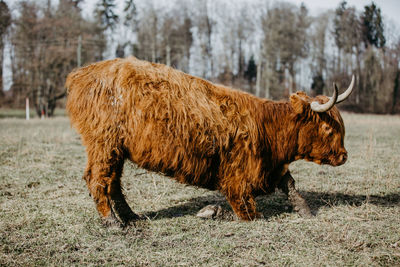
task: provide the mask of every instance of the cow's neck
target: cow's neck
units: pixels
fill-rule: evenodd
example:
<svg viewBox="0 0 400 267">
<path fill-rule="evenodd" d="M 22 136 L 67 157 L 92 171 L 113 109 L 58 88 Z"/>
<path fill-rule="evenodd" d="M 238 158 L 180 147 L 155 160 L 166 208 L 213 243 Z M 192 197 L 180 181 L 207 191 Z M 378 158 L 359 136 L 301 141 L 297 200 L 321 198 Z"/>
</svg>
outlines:
<svg viewBox="0 0 400 267">
<path fill-rule="evenodd" d="M 298 125 L 293 120 L 293 110 L 289 102 L 282 102 L 266 101 L 264 104 L 264 124 L 266 136 L 266 142 L 267 150 L 270 150 L 273 162 L 272 162 L 275 166 L 289 163 L 295 160 L 297 148 L 298 130 Z"/>
</svg>

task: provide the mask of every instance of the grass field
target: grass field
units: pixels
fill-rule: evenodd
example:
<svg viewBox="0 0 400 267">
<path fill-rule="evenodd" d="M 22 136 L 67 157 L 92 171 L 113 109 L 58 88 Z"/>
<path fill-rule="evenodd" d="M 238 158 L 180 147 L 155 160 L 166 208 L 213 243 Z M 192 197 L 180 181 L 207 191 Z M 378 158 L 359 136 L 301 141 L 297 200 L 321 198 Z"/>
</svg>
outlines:
<svg viewBox="0 0 400 267">
<path fill-rule="evenodd" d="M 0 119 L 7 118 L 18 118 L 25 119 L 26 115 L 25 110 L 23 109 L 16 109 L 0 108 Z M 66 116 L 66 113 L 65 109 L 56 108 L 54 111 L 54 116 L 57 117 L 62 116 Z M 38 117 L 34 109 L 32 108 L 31 107 L 29 114 L 30 114 L 30 118 L 34 118 Z"/>
<path fill-rule="evenodd" d="M 148 173 L 127 162 L 125 166 L 123 182 L 128 201 L 133 209 L 148 218 L 127 229 L 103 227 L 82 178 L 86 157 L 78 135 L 72 130 L 66 117 L 44 120 L 0 119 L 0 266 L 24 266 L 41 265 L 64 266 L 78 265 L 197 266 L 256 266 L 260 265 L 275 266 L 289 265 L 302 266 L 400 266 L 400 116 L 388 116 L 343 114 L 346 127 L 346 146 L 349 152 L 349 161 L 344 165 L 336 168 L 300 161 L 292 164 L 290 168 L 300 190 L 317 216 L 306 220 L 293 212 L 284 196 L 280 193 L 258 199 L 258 207 L 266 218 L 251 222 L 240 222 L 227 219 L 205 220 L 195 216 L 196 212 L 208 203 L 219 203 L 226 209 L 230 209 L 223 197 L 218 193 L 179 184 L 170 179 L 154 173 Z"/>
</svg>

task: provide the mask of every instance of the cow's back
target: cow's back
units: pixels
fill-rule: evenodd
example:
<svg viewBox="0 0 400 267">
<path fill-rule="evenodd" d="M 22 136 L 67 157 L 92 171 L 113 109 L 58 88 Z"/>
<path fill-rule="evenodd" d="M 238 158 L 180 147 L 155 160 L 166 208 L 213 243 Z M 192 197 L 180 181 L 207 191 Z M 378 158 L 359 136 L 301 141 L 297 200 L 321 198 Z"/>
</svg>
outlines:
<svg viewBox="0 0 400 267">
<path fill-rule="evenodd" d="M 252 96 L 225 88 L 186 74 L 161 64 L 155 64 L 131 58 L 99 62 L 77 70 L 69 75 L 66 84 L 69 91 L 67 107 L 72 123 L 82 135 L 86 146 L 96 142 L 123 146 L 131 160 L 146 168 L 167 173 L 175 177 L 182 182 L 213 188 L 212 176 L 217 175 L 218 167 L 221 163 L 221 154 L 231 149 L 233 143 L 240 139 L 249 139 L 256 133 L 254 117 L 250 114 L 252 110 Z"/>
</svg>

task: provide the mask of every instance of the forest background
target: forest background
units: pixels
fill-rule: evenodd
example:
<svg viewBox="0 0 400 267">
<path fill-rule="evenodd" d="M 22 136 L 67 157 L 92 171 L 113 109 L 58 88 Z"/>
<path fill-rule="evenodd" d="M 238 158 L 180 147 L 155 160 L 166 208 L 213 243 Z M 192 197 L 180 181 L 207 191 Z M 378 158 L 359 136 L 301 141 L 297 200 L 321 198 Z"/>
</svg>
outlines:
<svg viewBox="0 0 400 267">
<path fill-rule="evenodd" d="M 66 91 L 64 85 L 67 74 L 77 67 L 108 58 L 134 56 L 140 59 L 166 64 L 185 72 L 271 99 L 286 99 L 292 92 L 303 90 L 312 95 L 331 94 L 333 81 L 343 86 L 349 84 L 352 74 L 356 75 L 356 90 L 348 100 L 339 107 L 350 111 L 368 113 L 400 113 L 400 38 L 395 25 L 386 22 L 378 5 L 373 2 L 369 2 L 360 10 L 343 0 L 335 9 L 311 15 L 307 6 L 303 3 L 299 5 L 282 1 L 231 1 L 223 0 L 215 1 L 175 0 L 166 2 L 154 0 L 127 0 L 123 1 L 97 0 L 88 16 L 86 0 L 0 1 L 0 107 L 23 108 L 27 97 L 38 115 L 52 116 L 56 107 L 65 106 Z"/>
</svg>

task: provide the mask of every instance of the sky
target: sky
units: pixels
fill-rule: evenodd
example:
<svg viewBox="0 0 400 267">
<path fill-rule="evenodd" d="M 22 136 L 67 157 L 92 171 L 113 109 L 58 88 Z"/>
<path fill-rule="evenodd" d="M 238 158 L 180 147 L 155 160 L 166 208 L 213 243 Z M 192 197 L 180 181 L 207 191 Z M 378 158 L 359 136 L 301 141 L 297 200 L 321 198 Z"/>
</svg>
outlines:
<svg viewBox="0 0 400 267">
<path fill-rule="evenodd" d="M 380 7 L 383 14 L 386 18 L 391 20 L 395 22 L 400 29 L 400 0 L 375 0 L 374 2 Z M 335 9 L 342 0 L 284 0 L 299 5 L 304 2 L 307 7 L 311 12 L 311 14 L 317 14 L 328 9 Z M 366 5 L 372 2 L 369 0 L 347 0 L 348 6 L 355 6 L 358 10 L 362 10 L 365 5 Z M 98 0 L 85 0 L 84 6 L 90 9 L 93 7 Z M 5 0 L 6 3 L 10 5 L 11 9 L 18 0 Z M 166 0 L 156 0 L 157 2 L 161 2 L 164 4 L 170 1 Z M 235 0 L 238 1 L 246 2 L 254 0 Z M 136 2 L 142 2 L 147 0 L 136 0 Z M 274 0 L 265 0 L 268 2 L 274 2 Z M 118 0 L 115 2 L 125 2 L 122 0 Z M 58 2 L 58 0 L 53 0 L 53 2 Z M 43 0 L 35 0 L 38 1 L 45 1 Z"/>
</svg>

